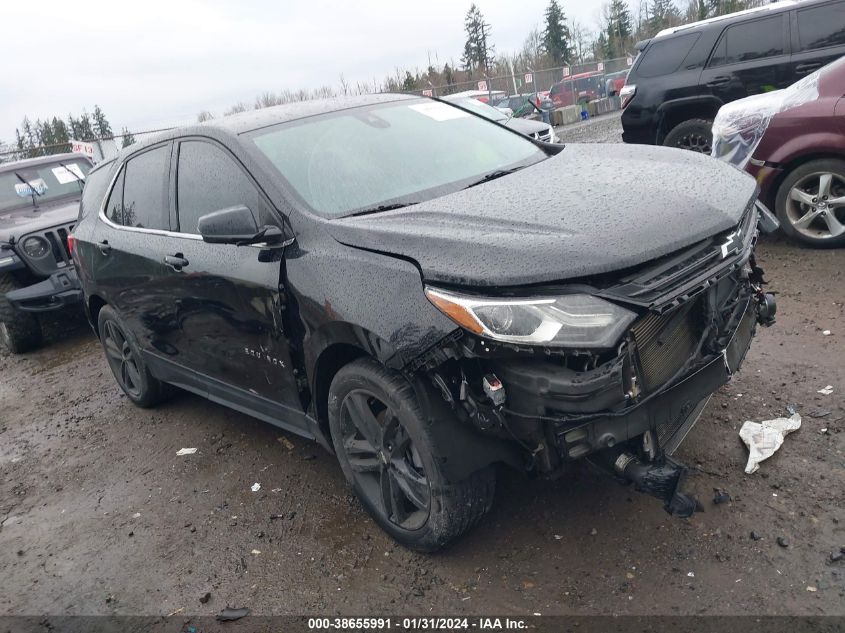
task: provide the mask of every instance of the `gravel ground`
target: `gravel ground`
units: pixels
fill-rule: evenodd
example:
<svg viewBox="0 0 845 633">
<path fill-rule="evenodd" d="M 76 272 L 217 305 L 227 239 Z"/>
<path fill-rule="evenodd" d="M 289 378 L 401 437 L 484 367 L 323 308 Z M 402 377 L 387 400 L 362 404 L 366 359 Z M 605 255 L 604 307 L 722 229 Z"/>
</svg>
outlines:
<svg viewBox="0 0 845 633">
<path fill-rule="evenodd" d="M 150 412 L 133 407 L 115 386 L 98 343 L 80 319 L 51 323 L 49 347 L 22 357 L 0 356 L 0 614 L 214 614 L 226 605 L 251 607 L 253 614 L 605 614 L 845 614 L 845 562 L 831 562 L 830 555 L 845 545 L 845 432 L 845 305 L 845 251 L 807 251 L 778 239 L 765 239 L 758 254 L 780 302 L 777 326 L 760 332 L 740 375 L 716 394 L 677 456 L 694 468 L 687 487 L 704 501 L 705 511 L 685 521 L 668 517 L 657 502 L 590 471 L 579 471 L 557 482 L 531 481 L 515 474 L 503 474 L 493 511 L 480 527 L 448 552 L 421 556 L 396 546 L 376 528 L 349 493 L 333 458 L 311 443 L 187 393 Z M 782 415 L 790 403 L 804 416 L 803 426 L 755 476 L 742 473 L 747 454 L 736 432 L 745 419 L 760 420 Z M 606 141 L 619 139 L 619 119 L 614 114 L 562 130 L 564 141 Z M 732 501 L 716 506 L 711 500 L 715 488 L 729 492 Z M 197 447 L 196 455 L 176 456 L 182 447 Z M 817 392 L 832 384 L 832 396 Z"/>
</svg>

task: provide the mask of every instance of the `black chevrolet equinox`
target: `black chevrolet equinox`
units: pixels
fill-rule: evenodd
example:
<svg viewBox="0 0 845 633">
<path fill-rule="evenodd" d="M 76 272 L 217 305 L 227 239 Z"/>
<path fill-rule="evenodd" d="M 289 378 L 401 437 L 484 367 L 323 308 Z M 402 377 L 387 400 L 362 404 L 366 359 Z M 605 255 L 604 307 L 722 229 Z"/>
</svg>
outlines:
<svg viewBox="0 0 845 633">
<path fill-rule="evenodd" d="M 89 317 L 119 386 L 140 407 L 154 406 L 177 386 L 317 441 L 335 454 L 349 483 L 373 519 L 402 545 L 425 551 L 439 549 L 471 528 L 491 508 L 498 465 L 553 478 L 584 458 L 659 498 L 670 513 L 688 517 L 698 502 L 680 488 L 686 469 L 671 457 L 716 390 L 738 370 L 758 325 L 773 322 L 775 306 L 752 254 L 759 231 L 776 229 L 776 222 L 756 198 L 755 182 L 731 166 L 697 154 L 661 147 L 547 145 L 443 101 L 398 95 L 380 95 L 278 106 L 175 131 L 132 147 L 89 173 L 71 243 Z"/>
</svg>

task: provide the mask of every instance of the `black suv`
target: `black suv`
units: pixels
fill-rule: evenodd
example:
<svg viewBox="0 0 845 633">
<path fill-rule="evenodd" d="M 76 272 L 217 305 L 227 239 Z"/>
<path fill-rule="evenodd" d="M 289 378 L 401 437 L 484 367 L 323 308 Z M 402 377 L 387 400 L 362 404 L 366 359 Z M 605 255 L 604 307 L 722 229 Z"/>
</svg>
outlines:
<svg viewBox="0 0 845 633">
<path fill-rule="evenodd" d="M 752 256 L 760 220 L 772 230 L 771 216 L 756 202 L 754 179 L 724 163 L 672 149 L 544 144 L 449 103 L 396 94 L 294 104 L 236 115 L 134 145 L 88 176 L 73 248 L 88 313 L 115 378 L 128 397 L 139 406 L 153 406 L 175 385 L 317 441 L 336 454 L 345 475 L 371 516 L 392 536 L 409 547 L 433 551 L 474 525 L 493 503 L 495 463 L 546 476 L 558 475 L 585 456 L 663 499 L 671 512 L 688 516 L 696 502 L 679 491 L 684 469 L 669 457 L 697 419 L 712 393 L 738 369 L 759 321 L 770 323 L 775 308 Z M 591 190 L 603 193 L 588 206 Z"/>
<path fill-rule="evenodd" d="M 800 2 L 785 1 L 746 11 L 662 31 L 655 38 L 638 43 L 639 54 L 621 94 L 624 111 L 622 116 L 623 140 L 628 143 L 659 144 L 710 153 L 712 142 L 711 126 L 716 113 L 723 104 L 751 95 L 783 88 L 845 54 L 845 0 L 807 0 Z"/>
<path fill-rule="evenodd" d="M 76 222 L 85 178 L 92 166 L 88 158 L 77 154 L 63 154 L 0 164 L 0 345 L 13 353 L 29 351 L 41 344 L 42 336 L 38 315 L 77 303 L 83 298 L 71 260 L 67 239 Z"/>
</svg>

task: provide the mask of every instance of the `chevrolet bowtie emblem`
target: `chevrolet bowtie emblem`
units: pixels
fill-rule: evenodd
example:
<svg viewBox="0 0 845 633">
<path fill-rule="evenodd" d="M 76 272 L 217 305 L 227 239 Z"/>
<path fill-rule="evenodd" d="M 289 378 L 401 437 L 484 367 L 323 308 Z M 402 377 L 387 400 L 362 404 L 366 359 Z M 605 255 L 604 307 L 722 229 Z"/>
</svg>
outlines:
<svg viewBox="0 0 845 633">
<path fill-rule="evenodd" d="M 726 242 L 721 245 L 721 255 L 723 259 L 733 252 L 739 250 L 742 243 L 741 232 L 737 231 L 727 236 Z"/>
</svg>

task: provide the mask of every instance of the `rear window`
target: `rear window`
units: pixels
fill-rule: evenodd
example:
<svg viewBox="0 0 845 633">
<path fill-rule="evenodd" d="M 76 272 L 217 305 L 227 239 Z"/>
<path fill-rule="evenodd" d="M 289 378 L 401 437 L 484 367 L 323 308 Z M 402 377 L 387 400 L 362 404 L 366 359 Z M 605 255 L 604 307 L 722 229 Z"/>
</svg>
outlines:
<svg viewBox="0 0 845 633">
<path fill-rule="evenodd" d="M 726 29 L 716 47 L 709 63 L 709 67 L 733 64 L 782 55 L 785 51 L 783 25 L 783 15 L 778 15 L 769 18 L 737 24 Z"/>
<path fill-rule="evenodd" d="M 845 2 L 831 4 L 797 11 L 800 51 L 806 51 L 841 45 L 845 45 Z"/>
<path fill-rule="evenodd" d="M 695 32 L 661 40 L 654 41 L 645 51 L 636 71 L 637 75 L 644 77 L 658 77 L 674 72 L 678 70 L 700 36 L 700 32 Z"/>
</svg>

